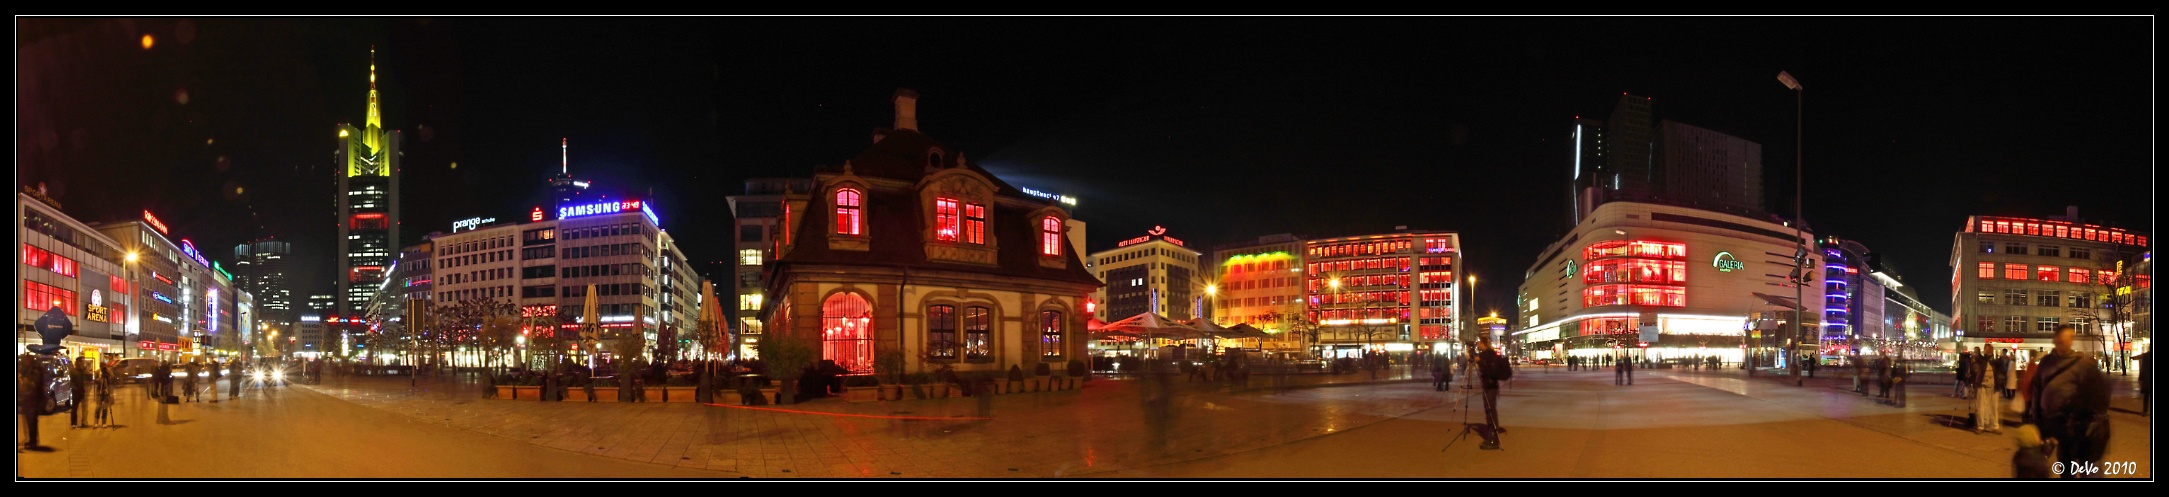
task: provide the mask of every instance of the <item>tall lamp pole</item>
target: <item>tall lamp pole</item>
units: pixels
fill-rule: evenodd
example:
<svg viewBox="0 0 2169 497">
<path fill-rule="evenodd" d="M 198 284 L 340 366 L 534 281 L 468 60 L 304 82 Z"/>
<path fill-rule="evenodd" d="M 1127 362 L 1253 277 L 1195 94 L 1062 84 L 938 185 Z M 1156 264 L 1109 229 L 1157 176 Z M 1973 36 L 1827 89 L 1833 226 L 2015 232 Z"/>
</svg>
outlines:
<svg viewBox="0 0 2169 497">
<path fill-rule="evenodd" d="M 1804 218 L 1802 214 L 1803 170 L 1802 158 L 1804 154 L 1801 147 L 1804 123 L 1802 112 L 1804 108 L 1804 86 L 1787 72 L 1781 71 L 1778 76 L 1779 81 L 1796 93 L 1796 110 L 1795 213 L 1794 226 L 1796 230 L 1796 266 L 1799 276 L 1794 282 L 1796 290 L 1795 311 L 1793 318 L 1793 354 L 1805 342 L 1806 336 L 1803 331 L 1804 319 L 1804 287 L 1811 274 L 1807 262 L 1804 234 Z M 1795 358 L 1788 358 L 1789 369 L 1796 381 L 1796 386 L 1805 385 L 1801 376 L 1801 366 Z"/>
</svg>

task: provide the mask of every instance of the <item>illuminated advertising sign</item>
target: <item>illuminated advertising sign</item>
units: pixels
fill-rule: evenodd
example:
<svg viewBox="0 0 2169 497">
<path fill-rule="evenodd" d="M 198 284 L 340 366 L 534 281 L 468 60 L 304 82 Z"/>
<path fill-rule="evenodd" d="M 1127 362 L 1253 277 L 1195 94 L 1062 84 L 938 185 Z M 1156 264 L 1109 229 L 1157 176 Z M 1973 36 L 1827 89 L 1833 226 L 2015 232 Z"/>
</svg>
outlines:
<svg viewBox="0 0 2169 497">
<path fill-rule="evenodd" d="M 151 274 L 154 279 L 160 282 L 169 285 L 175 284 L 173 280 L 154 271 Z"/>
<path fill-rule="evenodd" d="M 150 294 L 156 300 L 170 304 L 174 303 L 174 300 L 170 297 L 156 291 L 151 291 Z"/>
<path fill-rule="evenodd" d="M 220 266 L 218 262 L 213 261 L 212 266 L 213 269 L 222 275 L 223 275 L 229 280 L 234 280 L 233 275 L 225 270 Z"/>
<path fill-rule="evenodd" d="M 538 206 L 533 208 L 530 214 L 530 220 L 538 222 L 544 220 L 545 214 L 543 210 Z"/>
<path fill-rule="evenodd" d="M 209 261 L 199 253 L 191 241 L 184 238 L 181 242 L 181 249 L 183 253 L 203 266 L 207 268 L 211 266 Z"/>
<path fill-rule="evenodd" d="M 149 211 L 145 210 L 143 213 L 144 220 L 152 227 L 162 234 L 169 234 L 169 231 L 166 225 L 157 218 Z"/>
<path fill-rule="evenodd" d="M 1020 188 L 1023 194 L 1055 201 L 1064 204 L 1074 206 L 1076 205 L 1076 199 L 1069 196 L 1040 191 L 1030 188 Z"/>
<path fill-rule="evenodd" d="M 659 220 L 650 207 L 650 203 L 637 200 L 604 200 L 589 203 L 561 205 L 558 207 L 557 218 L 562 219 L 633 212 L 640 212 L 653 224 L 660 225 Z"/>
<path fill-rule="evenodd" d="M 1734 255 L 1729 252 L 1719 252 L 1713 260 L 1713 266 L 1722 272 L 1729 272 L 1744 269 L 1744 263 L 1738 261 Z"/>
<path fill-rule="evenodd" d="M 218 288 L 212 288 L 207 291 L 206 302 L 208 329 L 210 333 L 216 333 L 218 328 L 219 321 L 217 308 L 218 302 Z"/>
<path fill-rule="evenodd" d="M 321 322 L 322 318 L 318 316 L 312 316 L 306 315 L 301 317 L 300 321 L 305 322 Z"/>
<path fill-rule="evenodd" d="M 1123 247 L 1148 241 L 1156 237 L 1179 246 L 1186 246 L 1182 241 L 1176 238 L 1165 235 L 1166 230 L 1164 227 L 1156 225 L 1153 230 L 1148 230 L 1148 235 L 1138 237 L 1123 241 L 1118 243 L 1118 247 Z"/>
<path fill-rule="evenodd" d="M 462 229 L 474 230 L 483 225 L 491 224 L 496 222 L 496 218 L 486 218 L 477 217 L 456 221 L 452 224 L 452 232 L 456 233 Z"/>
</svg>

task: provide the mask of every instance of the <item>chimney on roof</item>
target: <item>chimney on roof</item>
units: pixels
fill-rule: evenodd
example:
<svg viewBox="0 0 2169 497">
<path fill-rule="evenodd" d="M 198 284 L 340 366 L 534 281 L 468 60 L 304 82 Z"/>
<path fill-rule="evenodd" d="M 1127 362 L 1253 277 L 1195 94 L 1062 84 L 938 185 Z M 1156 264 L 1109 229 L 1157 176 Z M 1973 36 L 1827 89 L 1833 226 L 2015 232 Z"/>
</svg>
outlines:
<svg viewBox="0 0 2169 497">
<path fill-rule="evenodd" d="M 912 89 L 898 89 L 894 96 L 895 114 L 895 121 L 893 129 L 904 130 L 918 130 L 915 109 L 917 94 Z"/>
<path fill-rule="evenodd" d="M 2075 223 L 2079 222 L 2078 209 L 2075 205 L 2073 206 L 2067 206 L 2066 216 L 2071 222 Z"/>
</svg>

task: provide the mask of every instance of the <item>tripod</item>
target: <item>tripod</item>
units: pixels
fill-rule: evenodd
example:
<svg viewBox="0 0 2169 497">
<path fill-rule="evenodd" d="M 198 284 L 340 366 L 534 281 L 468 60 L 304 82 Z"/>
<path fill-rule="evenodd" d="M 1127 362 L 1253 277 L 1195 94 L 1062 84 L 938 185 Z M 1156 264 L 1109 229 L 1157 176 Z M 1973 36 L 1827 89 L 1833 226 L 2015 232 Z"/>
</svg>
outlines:
<svg viewBox="0 0 2169 497">
<path fill-rule="evenodd" d="M 1492 432 L 1489 423 L 1472 423 L 1468 422 L 1469 410 L 1467 405 L 1469 398 L 1469 391 L 1473 388 L 1470 384 L 1473 376 L 1473 371 L 1464 371 L 1460 408 L 1463 414 L 1462 427 L 1456 435 L 1449 439 L 1447 443 L 1440 451 L 1444 452 L 1474 432 L 1481 438 L 1489 442 L 1496 442 L 1496 433 Z M 1494 444 L 1495 448 L 1503 451 L 1503 447 L 1498 447 Z"/>
</svg>

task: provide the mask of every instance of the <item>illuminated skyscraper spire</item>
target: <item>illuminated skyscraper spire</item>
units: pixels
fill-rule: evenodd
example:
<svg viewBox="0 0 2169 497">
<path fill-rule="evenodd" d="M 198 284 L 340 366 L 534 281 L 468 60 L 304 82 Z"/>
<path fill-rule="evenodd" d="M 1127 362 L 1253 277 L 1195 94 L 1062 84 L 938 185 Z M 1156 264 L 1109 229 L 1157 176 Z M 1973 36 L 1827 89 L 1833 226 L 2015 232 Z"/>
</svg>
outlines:
<svg viewBox="0 0 2169 497">
<path fill-rule="evenodd" d="M 561 174 L 569 177 L 569 137 L 561 138 Z"/>
<path fill-rule="evenodd" d="M 376 84 L 376 74 L 374 60 L 375 51 L 373 45 L 370 49 L 368 106 L 366 114 L 366 121 L 363 136 L 364 143 L 373 151 L 380 150 L 383 145 L 379 136 L 382 130 L 378 99 L 379 95 Z"/>
</svg>

